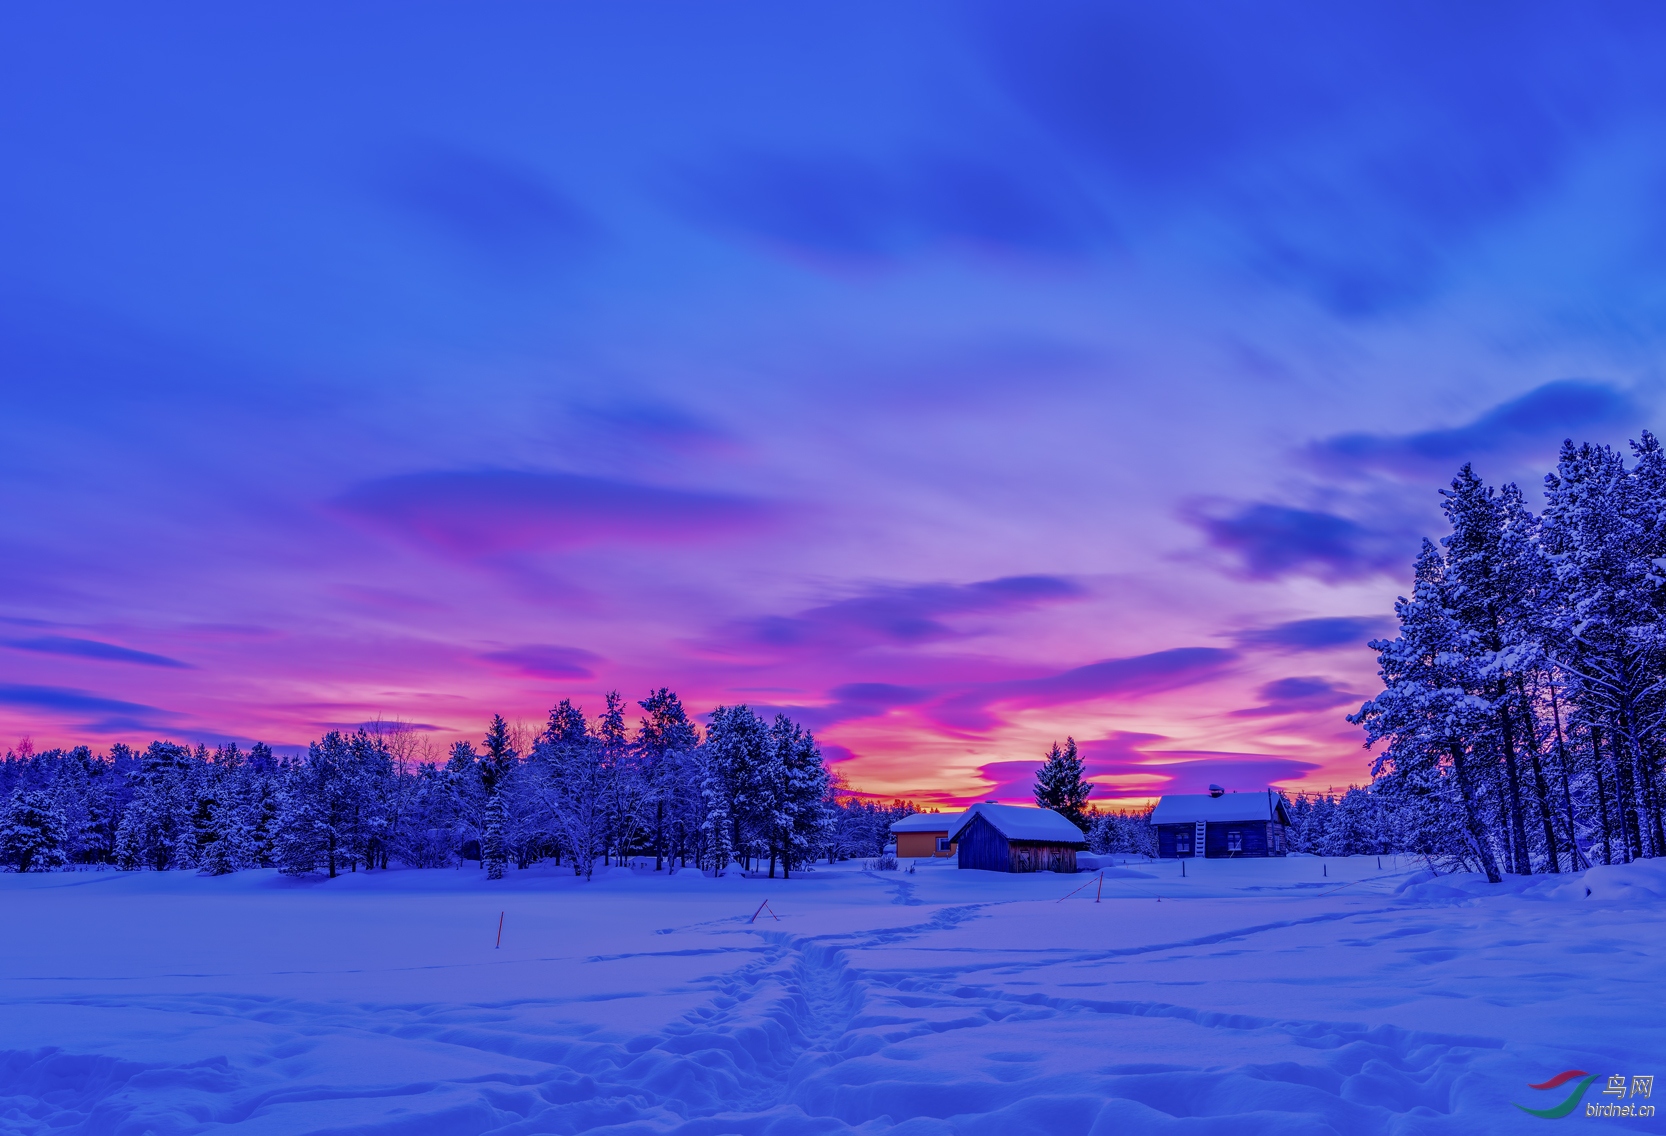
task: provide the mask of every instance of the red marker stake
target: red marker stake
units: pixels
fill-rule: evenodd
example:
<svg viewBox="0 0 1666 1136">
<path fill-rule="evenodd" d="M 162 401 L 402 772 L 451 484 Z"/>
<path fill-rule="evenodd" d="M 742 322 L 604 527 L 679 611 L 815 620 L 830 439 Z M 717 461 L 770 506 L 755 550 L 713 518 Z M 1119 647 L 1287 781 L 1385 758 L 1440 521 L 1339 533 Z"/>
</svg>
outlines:
<svg viewBox="0 0 1666 1136">
<path fill-rule="evenodd" d="M 499 949 L 501 946 L 501 939 L 505 912 L 500 912 L 500 922 L 498 930 L 497 939 L 494 949 Z"/>
</svg>

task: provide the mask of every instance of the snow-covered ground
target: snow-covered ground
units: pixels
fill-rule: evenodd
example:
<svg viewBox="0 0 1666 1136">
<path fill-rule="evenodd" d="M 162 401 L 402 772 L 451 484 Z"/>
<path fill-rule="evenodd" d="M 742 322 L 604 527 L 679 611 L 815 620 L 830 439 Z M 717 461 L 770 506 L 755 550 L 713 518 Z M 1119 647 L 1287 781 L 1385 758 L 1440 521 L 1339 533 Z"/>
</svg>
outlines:
<svg viewBox="0 0 1666 1136">
<path fill-rule="evenodd" d="M 575 1133 L 1049 1133 L 1521 1133 L 1551 1125 L 1512 1106 L 1551 1107 L 1576 1086 L 1538 1092 L 1527 1086 L 1570 1068 L 1603 1075 L 1583 1100 L 1600 1103 L 1607 1076 L 1666 1073 L 1666 862 L 1487 886 L 1469 877 L 1429 878 L 1406 860 L 1292 858 L 1272 861 L 1140 864 L 1115 861 L 1103 880 L 1058 901 L 1092 875 L 1007 877 L 924 862 L 917 873 L 871 873 L 849 864 L 786 881 L 606 870 L 588 885 L 560 869 L 532 869 L 491 885 L 477 871 L 397 871 L 297 883 L 260 870 L 228 877 L 102 872 L 0 877 L 0 1128 L 5 1133 Z M 1585 1118 L 1582 1106 L 1563 1123 L 1666 1132 L 1666 1120 Z"/>
</svg>

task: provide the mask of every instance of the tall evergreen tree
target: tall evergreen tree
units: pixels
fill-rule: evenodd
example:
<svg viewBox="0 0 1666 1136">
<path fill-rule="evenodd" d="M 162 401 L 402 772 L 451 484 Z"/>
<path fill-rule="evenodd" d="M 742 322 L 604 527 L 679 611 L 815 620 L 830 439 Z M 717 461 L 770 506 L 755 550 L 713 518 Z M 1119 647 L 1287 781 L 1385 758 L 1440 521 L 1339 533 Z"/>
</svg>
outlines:
<svg viewBox="0 0 1666 1136">
<path fill-rule="evenodd" d="M 1501 880 L 1485 813 L 1486 789 L 1476 766 L 1474 743 L 1495 718 L 1495 707 L 1471 693 L 1477 684 L 1467 637 L 1454 617 L 1447 599 L 1445 558 L 1433 543 L 1425 540 L 1416 565 L 1414 597 L 1395 602 L 1401 630 L 1397 639 L 1372 641 L 1385 690 L 1349 718 L 1366 729 L 1367 743 L 1388 742 L 1372 768 L 1374 776 L 1394 775 L 1430 803 L 1452 801 L 1460 812 L 1468 844 L 1466 852 L 1493 883 Z"/>
<path fill-rule="evenodd" d="M 551 773 L 550 796 L 553 813 L 576 874 L 592 879 L 596 860 L 605 847 L 606 817 L 604 798 L 604 760 L 600 744 L 589 729 L 582 711 L 566 698 L 552 710 L 540 744 L 547 747 L 547 760 Z"/>
<path fill-rule="evenodd" d="M 484 829 L 481 841 L 482 865 L 489 879 L 496 880 L 504 878 L 507 855 L 505 843 L 505 805 L 503 789 L 518 755 L 511 743 L 507 724 L 501 715 L 494 715 L 486 733 L 480 765 L 481 780 L 486 797 Z"/>
<path fill-rule="evenodd" d="M 139 758 L 132 779 L 131 796 L 118 827 L 115 852 L 118 863 L 125 867 L 162 869 L 195 867 L 197 846 L 194 822 L 193 751 L 181 745 L 156 741 Z"/>
<path fill-rule="evenodd" d="M 65 850 L 67 821 L 51 794 L 39 790 L 15 791 L 0 817 L 0 862 L 18 872 L 46 872 L 62 867 L 67 861 Z"/>
<path fill-rule="evenodd" d="M 657 872 L 689 826 L 698 827 L 700 817 L 692 816 L 694 795 L 678 791 L 688 784 L 693 752 L 699 744 L 698 732 L 677 696 L 663 687 L 637 703 L 648 715 L 640 720 L 636 743 L 647 808 L 651 810 L 651 839 Z"/>
<path fill-rule="evenodd" d="M 764 791 L 760 778 L 769 754 L 768 727 L 750 708 L 743 704 L 730 707 L 720 705 L 712 712 L 705 745 L 706 766 L 702 786 L 707 812 L 704 827 L 710 840 L 712 870 L 722 873 L 737 856 L 744 861 L 759 849 L 758 833 L 762 826 L 759 809 Z"/>
<path fill-rule="evenodd" d="M 1085 778 L 1085 768 L 1073 738 L 1068 737 L 1063 749 L 1055 742 L 1046 756 L 1042 766 L 1037 770 L 1034 797 L 1038 806 L 1058 812 L 1086 832 L 1090 825 L 1085 807 L 1092 788 Z"/>
</svg>

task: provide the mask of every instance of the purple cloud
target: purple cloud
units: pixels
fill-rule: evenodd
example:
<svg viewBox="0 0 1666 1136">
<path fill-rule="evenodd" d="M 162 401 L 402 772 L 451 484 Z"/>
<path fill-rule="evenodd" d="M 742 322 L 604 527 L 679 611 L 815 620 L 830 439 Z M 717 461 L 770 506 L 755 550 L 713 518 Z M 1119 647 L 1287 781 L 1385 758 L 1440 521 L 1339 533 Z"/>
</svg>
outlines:
<svg viewBox="0 0 1666 1136">
<path fill-rule="evenodd" d="M 581 648 L 546 645 L 528 645 L 521 647 L 484 653 L 480 657 L 484 660 L 526 676 L 544 678 L 588 678 L 593 676 L 593 668 L 606 661 L 600 656 Z"/>
<path fill-rule="evenodd" d="M 1231 791 L 1252 792 L 1285 782 L 1298 781 L 1320 765 L 1294 758 L 1245 752 L 1178 750 L 1154 748 L 1170 739 L 1148 734 L 1115 734 L 1105 738 L 1078 742 L 1090 778 L 1125 778 L 1138 783 L 1105 787 L 1094 795 L 1110 801 L 1118 797 L 1147 797 L 1170 793 L 1206 793 L 1210 784 L 1219 784 Z"/>
<path fill-rule="evenodd" d="M 1256 692 L 1263 702 L 1261 706 L 1232 711 L 1234 717 L 1266 717 L 1325 710 L 1348 704 L 1356 704 L 1361 701 L 1359 696 L 1336 686 L 1329 680 L 1321 677 L 1308 676 L 1284 678 L 1263 684 Z"/>
<path fill-rule="evenodd" d="M 1128 657 L 1107 659 L 1044 677 L 987 683 L 950 698 L 933 708 L 933 715 L 941 724 L 965 730 L 987 729 L 995 720 L 989 708 L 999 705 L 1028 709 L 1073 704 L 1111 696 L 1143 696 L 1211 681 L 1240 659 L 1239 652 L 1228 648 L 1185 647 Z"/>
<path fill-rule="evenodd" d="M 568 548 L 607 542 L 655 545 L 689 543 L 762 527 L 774 518 L 774 506 L 756 499 L 671 489 L 574 474 L 489 469 L 473 471 L 437 471 L 400 475 L 363 482 L 334 502 L 345 513 L 455 555 L 481 555 L 531 548 Z"/>
<path fill-rule="evenodd" d="M 145 666 L 184 669 L 192 669 L 190 664 L 165 656 L 123 647 L 95 640 L 58 636 L 44 636 L 24 639 L 0 640 L 0 645 L 16 650 L 45 654 L 83 658 Z"/>
<path fill-rule="evenodd" d="M 1152 797 L 1170 793 L 1203 793 L 1212 784 L 1221 784 L 1230 791 L 1258 792 L 1282 782 L 1296 781 L 1318 767 L 1315 763 L 1268 755 L 1223 752 L 1183 751 L 1161 751 L 1116 760 L 1094 759 L 1093 752 L 1096 742 L 1081 743 L 1090 778 L 1137 777 L 1139 782 L 1123 786 L 1095 784 L 1089 802 L 1102 808 L 1115 808 L 1119 799 Z M 990 783 L 987 789 L 968 800 L 1032 800 L 1035 772 L 1042 763 L 1038 760 L 1003 760 L 979 766 L 979 775 Z"/>
<path fill-rule="evenodd" d="M 863 682 L 839 685 L 828 692 L 833 701 L 816 706 L 759 704 L 753 708 L 767 716 L 780 710 L 812 730 L 823 730 L 835 724 L 880 716 L 892 709 L 920 705 L 935 696 L 931 688 L 904 686 L 879 682 Z"/>
<path fill-rule="evenodd" d="M 1190 510 L 1187 519 L 1202 531 L 1211 546 L 1234 557 L 1242 577 L 1260 580 L 1296 575 L 1314 576 L 1330 582 L 1357 579 L 1405 568 L 1415 550 L 1405 533 L 1377 531 L 1342 515 L 1263 502 L 1243 504 L 1220 516 Z"/>
<path fill-rule="evenodd" d="M 1356 616 L 1352 617 L 1323 617 L 1290 621 L 1240 632 L 1234 639 L 1239 646 L 1251 648 L 1265 648 L 1287 652 L 1317 651 L 1346 646 L 1362 647 L 1373 638 L 1388 631 L 1393 625 L 1393 620 L 1380 616 Z"/>
<path fill-rule="evenodd" d="M 1532 454 L 1548 458 L 1562 439 L 1574 433 L 1638 424 L 1644 411 L 1633 395 L 1605 383 L 1583 380 L 1563 380 L 1545 384 L 1517 398 L 1498 405 L 1463 426 L 1399 435 L 1350 433 L 1315 442 L 1307 450 L 1308 459 L 1327 471 L 1349 472 L 1375 470 L 1416 477 L 1448 476 L 1465 462 L 1493 454 L 1509 458 Z"/>
<path fill-rule="evenodd" d="M 861 595 L 806 610 L 794 616 L 773 616 L 751 621 L 738 630 L 754 643 L 774 647 L 858 646 L 873 643 L 912 644 L 954 638 L 963 634 L 944 620 L 951 616 L 1015 612 L 1080 598 L 1088 593 L 1081 585 L 1065 577 L 1035 575 L 1000 578 L 968 584 L 936 584 L 872 587 Z"/>
<path fill-rule="evenodd" d="M 124 729 L 161 729 L 155 723 L 160 718 L 176 716 L 169 712 L 152 706 L 109 698 L 70 688 L 21 684 L 0 684 L 0 705 L 59 713 L 83 714 L 94 716 L 80 723 L 82 728 L 102 732 Z"/>
</svg>

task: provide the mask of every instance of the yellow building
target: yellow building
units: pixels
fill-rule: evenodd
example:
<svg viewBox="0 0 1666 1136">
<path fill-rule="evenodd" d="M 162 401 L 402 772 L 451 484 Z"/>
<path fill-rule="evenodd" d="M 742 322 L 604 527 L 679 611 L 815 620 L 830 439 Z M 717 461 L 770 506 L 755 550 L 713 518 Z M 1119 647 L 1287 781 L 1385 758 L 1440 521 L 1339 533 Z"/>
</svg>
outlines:
<svg viewBox="0 0 1666 1136">
<path fill-rule="evenodd" d="M 945 813 L 918 813 L 895 822 L 889 827 L 896 841 L 896 855 L 898 859 L 945 857 L 956 855 L 956 846 L 948 840 L 949 830 L 961 819 L 961 812 Z"/>
</svg>

